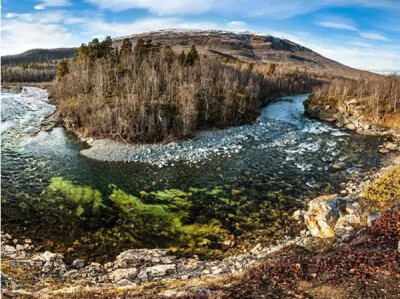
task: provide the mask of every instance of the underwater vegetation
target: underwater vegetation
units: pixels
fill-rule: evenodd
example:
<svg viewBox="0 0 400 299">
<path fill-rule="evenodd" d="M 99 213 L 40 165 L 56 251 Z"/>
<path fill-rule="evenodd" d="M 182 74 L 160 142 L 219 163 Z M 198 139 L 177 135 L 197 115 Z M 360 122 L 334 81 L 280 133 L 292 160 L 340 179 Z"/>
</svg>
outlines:
<svg viewBox="0 0 400 299">
<path fill-rule="evenodd" d="M 79 185 L 59 177 L 54 177 L 40 197 L 32 197 L 26 194 L 17 194 L 18 200 L 3 198 L 3 204 L 9 212 L 3 220 L 4 226 L 10 226 L 19 233 L 37 237 L 46 248 L 67 252 L 66 258 L 75 258 L 83 255 L 88 259 L 103 261 L 113 257 L 123 250 L 131 248 L 170 248 L 178 254 L 187 255 L 197 254 L 201 257 L 223 257 L 227 251 L 242 245 L 245 240 L 258 241 L 257 233 L 265 238 L 286 234 L 290 231 L 289 218 L 291 207 L 286 205 L 287 197 L 280 191 L 271 191 L 258 198 L 250 197 L 257 191 L 242 189 L 232 189 L 227 186 L 217 186 L 213 189 L 199 188 L 188 188 L 188 190 L 170 189 L 155 191 L 141 191 L 136 195 L 128 194 L 114 185 L 110 185 L 107 192 L 101 192 L 88 186 Z"/>
</svg>

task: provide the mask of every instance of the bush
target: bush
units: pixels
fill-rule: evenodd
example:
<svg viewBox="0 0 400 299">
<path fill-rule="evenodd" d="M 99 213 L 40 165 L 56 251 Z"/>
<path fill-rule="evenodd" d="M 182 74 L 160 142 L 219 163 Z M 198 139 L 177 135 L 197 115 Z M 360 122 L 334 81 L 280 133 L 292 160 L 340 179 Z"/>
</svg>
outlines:
<svg viewBox="0 0 400 299">
<path fill-rule="evenodd" d="M 385 209 L 397 203 L 400 203 L 400 166 L 397 167 L 389 171 L 384 174 L 377 180 L 366 188 L 364 192 L 364 197 L 368 205 L 380 209 Z"/>
</svg>

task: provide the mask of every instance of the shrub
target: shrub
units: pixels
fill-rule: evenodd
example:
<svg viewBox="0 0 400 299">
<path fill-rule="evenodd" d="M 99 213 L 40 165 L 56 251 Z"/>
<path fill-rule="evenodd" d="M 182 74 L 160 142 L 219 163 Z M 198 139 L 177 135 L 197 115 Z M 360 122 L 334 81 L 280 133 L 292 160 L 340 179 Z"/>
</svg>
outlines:
<svg viewBox="0 0 400 299">
<path fill-rule="evenodd" d="M 398 166 L 393 169 L 385 173 L 377 180 L 366 188 L 364 192 L 364 196 L 366 200 L 368 205 L 380 209 L 385 209 L 397 203 L 400 203 L 400 166 Z"/>
</svg>

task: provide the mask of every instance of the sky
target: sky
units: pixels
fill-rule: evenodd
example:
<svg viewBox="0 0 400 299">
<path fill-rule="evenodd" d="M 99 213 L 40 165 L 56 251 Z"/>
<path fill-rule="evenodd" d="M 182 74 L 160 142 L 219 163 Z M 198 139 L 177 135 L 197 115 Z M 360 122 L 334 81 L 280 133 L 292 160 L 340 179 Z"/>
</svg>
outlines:
<svg viewBox="0 0 400 299">
<path fill-rule="evenodd" d="M 108 35 L 114 37 L 162 29 L 217 29 L 237 31 L 248 31 L 260 34 L 268 34 L 287 39 L 307 47 L 322 55 L 353 67 L 367 70 L 392 72 L 400 70 L 400 0 L 2 0 L 1 23 L 1 55 L 16 54 L 34 48 L 74 47 L 87 42 L 96 37 L 101 39 Z"/>
</svg>

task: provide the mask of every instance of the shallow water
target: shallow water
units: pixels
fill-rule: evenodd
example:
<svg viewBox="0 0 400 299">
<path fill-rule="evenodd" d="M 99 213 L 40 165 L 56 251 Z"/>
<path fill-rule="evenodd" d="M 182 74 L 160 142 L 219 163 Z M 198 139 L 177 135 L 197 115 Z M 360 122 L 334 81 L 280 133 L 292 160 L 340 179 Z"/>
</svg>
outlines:
<svg viewBox="0 0 400 299">
<path fill-rule="evenodd" d="M 272 103 L 262 110 L 259 118 L 254 124 L 231 128 L 226 130 L 199 133 L 194 140 L 180 144 L 179 147 L 207 148 L 217 141 L 226 140 L 219 146 L 227 148 L 224 155 L 217 151 L 208 155 L 208 159 L 203 163 L 193 165 L 183 162 L 169 162 L 175 166 L 161 168 L 145 163 L 101 162 L 87 158 L 78 153 L 88 145 L 78 141 L 75 135 L 67 132 L 62 128 L 56 128 L 50 132 L 41 132 L 34 137 L 30 137 L 30 133 L 38 129 L 41 120 L 56 109 L 47 101 L 47 92 L 36 88 L 25 88 L 19 93 L 2 90 L 2 141 L 1 166 L 3 206 L 3 214 L 18 214 L 18 205 L 22 195 L 39 196 L 48 186 L 52 177 L 62 177 L 79 185 L 86 185 L 105 193 L 109 185 L 113 184 L 128 193 L 135 194 L 143 190 L 147 192 L 174 188 L 186 191 L 191 187 L 204 188 L 211 190 L 217 186 L 227 190 L 241 190 L 242 194 L 256 202 L 245 214 L 251 218 L 253 213 L 259 213 L 263 202 L 273 200 L 272 192 L 279 192 L 281 205 L 277 205 L 278 209 L 293 209 L 296 205 L 295 201 L 302 201 L 306 198 L 327 192 L 337 191 L 340 184 L 354 176 L 361 176 L 372 168 L 379 166 L 381 157 L 376 150 L 379 141 L 377 137 L 362 136 L 345 132 L 304 116 L 303 102 L 308 95 L 291 96 Z M 24 225 L 26 219 L 19 219 L 17 215 L 13 217 L 5 217 L 3 224 L 11 224 L 15 227 Z M 346 171 L 332 172 L 330 168 L 331 163 L 344 161 L 348 167 Z M 202 199 L 202 206 L 213 208 L 215 197 L 207 197 Z M 47 221 L 45 216 L 33 215 L 43 222 Z M 241 203 L 236 209 L 244 209 L 245 204 Z M 232 222 L 225 225 L 233 231 Z"/>
</svg>

